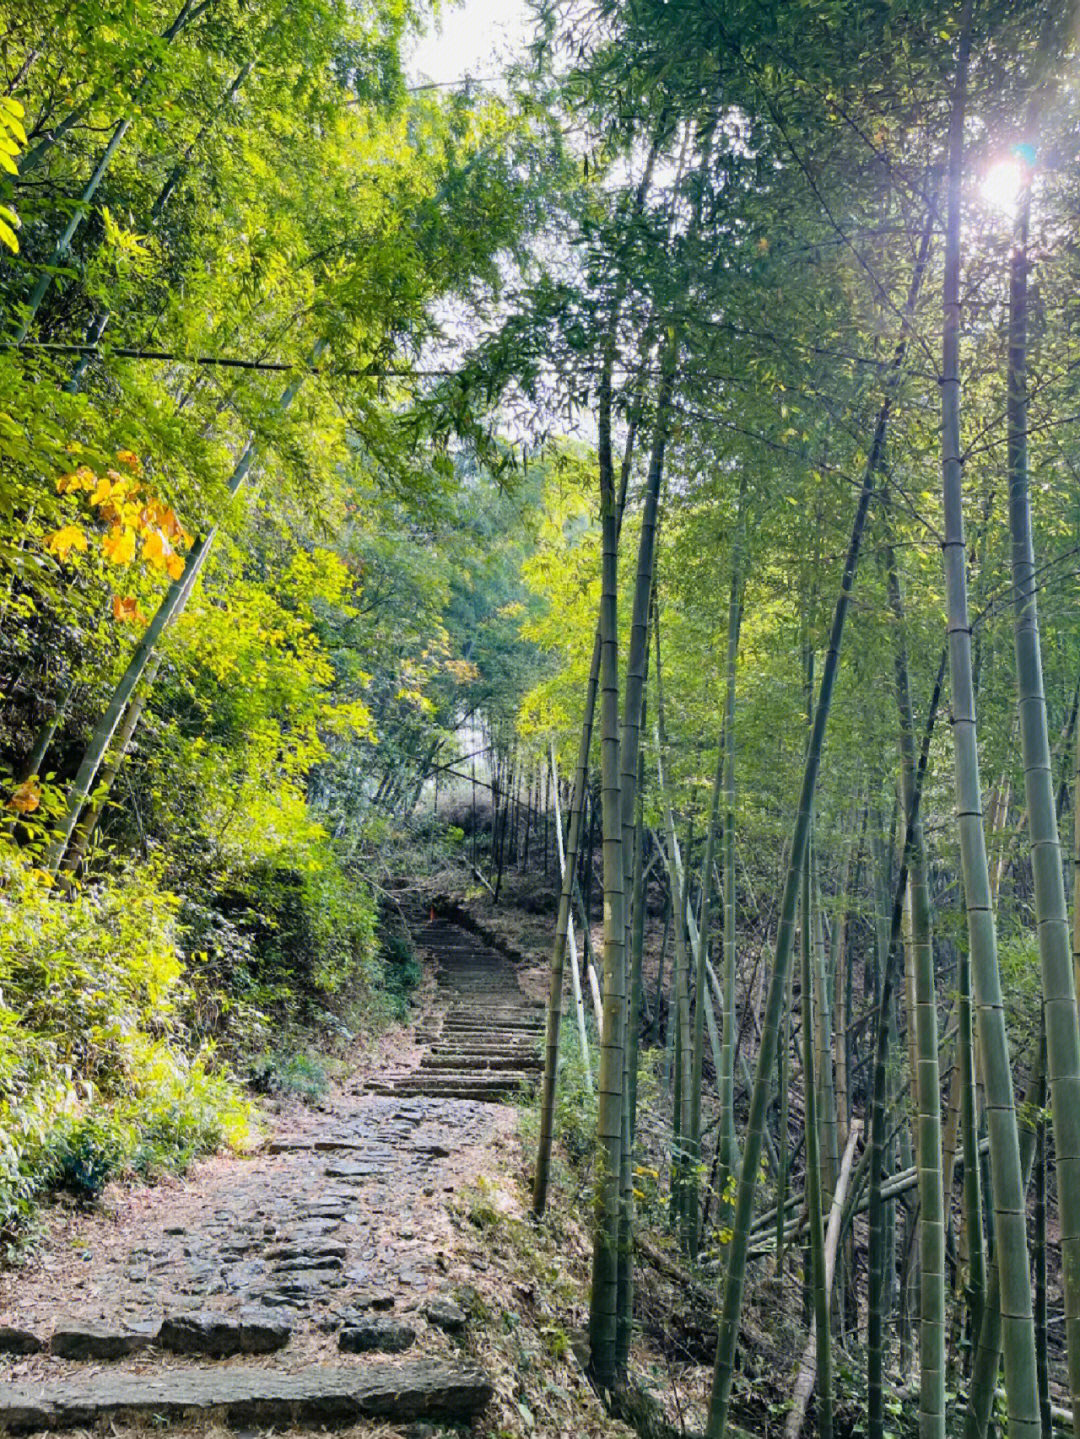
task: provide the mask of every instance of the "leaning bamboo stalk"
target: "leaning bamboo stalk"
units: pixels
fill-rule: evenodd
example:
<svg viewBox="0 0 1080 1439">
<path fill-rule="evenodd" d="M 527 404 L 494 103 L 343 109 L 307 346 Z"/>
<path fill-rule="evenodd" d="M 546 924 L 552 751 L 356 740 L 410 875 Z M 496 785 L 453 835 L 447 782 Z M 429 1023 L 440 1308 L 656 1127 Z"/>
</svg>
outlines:
<svg viewBox="0 0 1080 1439">
<path fill-rule="evenodd" d="M 831 1204 L 828 1227 L 825 1243 L 825 1284 L 827 1294 L 831 1294 L 834 1281 L 838 1249 L 842 1231 L 842 1215 L 851 1175 L 855 1151 L 861 1131 L 861 1121 L 855 1118 L 850 1127 Z M 816 1375 L 815 1349 L 816 1341 L 816 1321 L 812 1326 L 794 1386 L 792 1404 L 785 1426 L 786 1439 L 796 1439 L 802 1430 Z"/>
<path fill-rule="evenodd" d="M 55 272 L 65 263 L 72 240 L 90 210 L 91 203 L 138 112 L 138 108 L 156 67 L 155 65 L 144 75 L 133 96 L 129 113 L 118 122 L 78 200 L 31 294 L 14 335 L 14 344 L 21 347 L 26 339 L 40 307 L 51 285 Z M 180 14 L 162 38 L 166 47 L 190 21 L 192 0 L 186 0 Z M 31 157 L 24 158 L 24 173 Z"/>
<path fill-rule="evenodd" d="M 587 1091 L 592 1094 L 593 1085 L 578 954 L 572 914 L 568 914 L 566 929 L 568 950 L 570 954 L 572 990 Z M 554 740 L 550 747 L 550 762 L 553 785 L 556 846 L 560 877 L 564 882 L 567 870 L 567 861 L 563 840 L 562 821 L 557 763 Z M 561 1009 L 561 974 L 559 1006 Z M 549 1010 L 553 1001 L 549 1000 Z"/>
<path fill-rule="evenodd" d="M 811 882 L 812 914 L 811 938 L 815 973 L 814 1025 L 816 1053 L 816 1078 L 819 1091 L 819 1128 L 821 1137 L 822 1194 L 833 1192 L 841 1155 L 838 1133 L 836 1094 L 833 1070 L 833 1035 L 824 928 L 818 877 L 816 844 L 812 847 Z"/>
<path fill-rule="evenodd" d="M 723 736 L 723 790 L 724 808 L 722 861 L 723 945 L 723 1064 L 720 1073 L 720 1133 L 721 1191 L 739 1162 L 734 1115 L 734 1080 L 736 1039 L 737 897 L 735 868 L 736 784 L 737 751 L 735 733 L 738 646 L 741 624 L 743 551 L 745 543 L 745 512 L 746 478 L 741 476 L 732 555 L 732 573 L 729 601 L 725 673 L 725 702 Z"/>
<path fill-rule="evenodd" d="M 897 953 L 901 934 L 910 864 L 918 831 L 924 780 L 944 677 L 944 656 L 937 673 L 924 729 L 918 762 L 910 789 L 901 862 L 886 939 L 876 1032 L 868 1172 L 870 1181 L 869 1212 L 867 1379 L 868 1405 L 867 1429 L 870 1439 L 880 1439 L 884 1432 L 884 1310 L 886 1290 L 886 1219 L 882 1169 L 887 1145 L 891 1148 L 891 1138 L 885 1134 L 888 1103 L 887 1062 L 893 1004 L 892 999 Z"/>
<path fill-rule="evenodd" d="M 95 789 L 77 825 L 63 863 L 64 870 L 74 872 L 82 859 L 103 813 L 110 792 L 140 720 L 145 703 L 154 682 L 161 660 L 159 653 L 151 662 L 139 687 L 133 696 L 117 733 L 112 751 L 100 768 Z"/>
<path fill-rule="evenodd" d="M 996 1387 L 1001 1360 L 1002 1328 L 999 1270 L 994 1264 L 990 1271 L 981 1323 L 977 1332 L 967 1408 L 964 1419 L 963 1439 L 986 1439 L 994 1398 L 999 1392 Z M 1036 1146 L 1036 1132 L 1033 1120 L 1043 1108 L 1047 1096 L 1043 1046 L 1039 1044 L 1035 1067 L 1027 1088 L 1025 1110 L 1030 1110 L 1021 1131 L 1020 1158 L 1025 1194 L 1030 1181 Z"/>
<path fill-rule="evenodd" d="M 154 227 L 187 171 L 192 156 L 219 117 L 230 108 L 255 66 L 261 47 L 283 18 L 279 16 L 267 29 L 260 41 L 260 45 L 243 64 L 222 98 L 187 146 L 173 167 L 152 205 L 147 222 L 150 228 Z M 112 316 L 110 307 L 105 305 L 87 327 L 87 349 L 80 357 L 65 388 L 70 393 L 76 393 Z"/>
<path fill-rule="evenodd" d="M 672 1194 L 675 1210 L 680 1218 L 680 1234 L 684 1249 L 689 1249 L 690 1237 L 686 1211 L 688 1180 L 692 1045 L 689 993 L 689 972 L 690 956 L 686 933 L 686 904 L 682 866 L 678 856 L 678 845 L 664 771 L 662 734 L 659 718 L 655 738 L 657 752 L 659 785 L 667 839 L 666 852 L 673 895 L 675 962 L 674 978 L 678 1066 L 676 1072 L 678 1101 L 675 1114 L 675 1133 L 672 1158 Z M 661 703 L 658 707 L 660 718 L 663 712 Z"/>
<path fill-rule="evenodd" d="M 92 107 L 106 92 L 106 87 L 97 87 L 87 99 L 78 103 L 56 125 L 51 127 L 21 158 L 19 165 L 20 176 L 24 178 L 43 161 L 50 151 L 77 125 L 84 119 Z M 152 49 L 158 51 L 170 45 L 175 38 L 213 5 L 214 0 L 203 0 L 199 5 L 193 5 L 191 0 L 185 0 L 179 12 L 171 24 L 151 42 Z M 153 71 L 148 71 L 142 80 L 143 85 Z"/>
<path fill-rule="evenodd" d="M 790 1013 L 793 1006 L 793 975 L 791 975 L 783 997 L 777 1058 L 777 1086 L 779 1095 L 778 1128 L 777 1220 L 775 1237 L 776 1273 L 779 1278 L 783 1275 L 785 1241 L 786 1236 L 781 1214 L 786 1203 L 789 1178 L 789 1123 Z"/>
</svg>

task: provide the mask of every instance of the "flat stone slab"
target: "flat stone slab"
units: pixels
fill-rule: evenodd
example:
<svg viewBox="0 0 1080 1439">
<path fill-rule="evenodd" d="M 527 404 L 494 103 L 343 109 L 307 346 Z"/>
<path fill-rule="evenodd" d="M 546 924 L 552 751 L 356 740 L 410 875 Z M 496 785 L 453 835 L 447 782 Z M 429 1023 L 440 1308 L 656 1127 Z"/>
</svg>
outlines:
<svg viewBox="0 0 1080 1439">
<path fill-rule="evenodd" d="M 463 1310 L 452 1300 L 444 1296 L 438 1296 L 427 1305 L 424 1312 L 430 1323 L 448 1333 L 459 1333 L 466 1327 L 467 1317 Z"/>
<path fill-rule="evenodd" d="M 6 1325 L 0 1325 L 0 1353 L 25 1355 L 40 1352 L 46 1348 L 45 1340 L 31 1331 Z"/>
<path fill-rule="evenodd" d="M 406 1422 L 421 1418 L 469 1421 L 486 1407 L 494 1390 L 488 1376 L 475 1367 L 450 1365 L 435 1359 L 392 1364 L 373 1361 L 354 1366 L 314 1366 L 295 1374 L 249 1368 L 220 1370 L 178 1369 L 154 1376 L 101 1374 L 46 1384 L 0 1384 L 0 1425 L 14 1433 L 89 1427 L 106 1418 L 178 1420 L 186 1415 L 218 1415 L 231 1426 L 347 1425 L 367 1417 Z"/>
<path fill-rule="evenodd" d="M 415 1341 L 416 1336 L 413 1328 L 399 1319 L 363 1319 L 341 1330 L 338 1336 L 338 1346 L 343 1352 L 358 1353 L 382 1352 L 387 1353 L 398 1353 L 410 1348 Z"/>
<path fill-rule="evenodd" d="M 279 1316 L 268 1312 L 259 1306 L 247 1306 L 242 1310 L 239 1318 L 210 1311 L 188 1313 L 167 1317 L 161 1325 L 159 1341 L 162 1346 L 180 1354 L 201 1354 L 222 1358 L 242 1353 L 253 1354 L 273 1352 L 287 1344 L 292 1332 L 292 1326 Z"/>
<path fill-rule="evenodd" d="M 50 1343 L 51 1352 L 58 1357 L 73 1360 L 115 1360 L 138 1352 L 157 1342 L 161 1325 L 153 1321 L 115 1327 L 79 1320 L 61 1319 L 57 1324 Z"/>
</svg>

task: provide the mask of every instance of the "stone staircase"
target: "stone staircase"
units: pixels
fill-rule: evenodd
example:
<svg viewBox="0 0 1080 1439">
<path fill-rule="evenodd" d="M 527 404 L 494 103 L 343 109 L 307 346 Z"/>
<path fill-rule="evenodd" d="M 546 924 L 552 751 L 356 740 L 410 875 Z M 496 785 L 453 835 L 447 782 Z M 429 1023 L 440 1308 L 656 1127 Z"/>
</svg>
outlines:
<svg viewBox="0 0 1080 1439">
<path fill-rule="evenodd" d="M 438 1009 L 417 1030 L 417 1039 L 428 1046 L 416 1068 L 386 1073 L 377 1084 L 368 1083 L 368 1092 L 498 1102 L 513 1096 L 526 1084 L 535 1081 L 543 1070 L 542 1048 L 545 1022 L 544 1006 L 528 998 L 519 987 L 513 963 L 492 946 L 451 920 L 436 918 L 414 931 L 414 940 L 437 964 Z"/>
<path fill-rule="evenodd" d="M 454 1302 L 454 1277 L 467 1282 L 466 1249 L 441 1203 L 472 1171 L 461 1155 L 484 1151 L 500 1120 L 490 1105 L 513 1095 L 539 1074 L 545 1012 L 520 989 L 513 961 L 453 921 L 432 919 L 415 927 L 416 943 L 436 962 L 437 1002 L 421 1026 L 422 1057 L 417 1067 L 342 1087 L 329 1105 L 291 1116 L 256 1156 L 212 1162 L 191 1183 L 149 1191 L 118 1228 L 105 1214 L 80 1217 L 78 1242 L 84 1266 L 72 1266 L 62 1220 L 50 1262 L 0 1276 L 0 1434 L 84 1429 L 130 1420 L 145 1428 L 197 1420 L 250 1429 L 352 1425 L 362 1421 L 473 1423 L 494 1395 L 491 1380 L 468 1355 L 466 1312 Z"/>
</svg>

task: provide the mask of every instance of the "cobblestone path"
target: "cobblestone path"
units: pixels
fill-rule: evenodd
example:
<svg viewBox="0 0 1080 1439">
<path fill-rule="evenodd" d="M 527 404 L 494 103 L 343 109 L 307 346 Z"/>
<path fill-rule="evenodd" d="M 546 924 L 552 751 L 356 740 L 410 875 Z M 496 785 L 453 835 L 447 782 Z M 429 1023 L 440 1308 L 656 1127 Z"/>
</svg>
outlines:
<svg viewBox="0 0 1080 1439">
<path fill-rule="evenodd" d="M 220 1157 L 195 1169 L 187 1182 L 133 1192 L 114 1214 L 66 1214 L 29 1265 L 0 1275 L 0 1344 L 12 1382 L 0 1383 L 0 1424 L 14 1430 L 72 1428 L 113 1414 L 162 1420 L 208 1411 L 233 1423 L 349 1423 L 361 1417 L 469 1419 L 491 1396 L 487 1377 L 465 1358 L 463 1334 L 467 1320 L 454 1295 L 468 1276 L 468 1260 L 458 1252 L 448 1207 L 459 1190 L 485 1168 L 491 1146 L 510 1132 L 513 1115 L 496 1102 L 518 1088 L 537 1068 L 543 1013 L 520 992 L 511 962 L 454 924 L 435 922 L 416 933 L 417 943 L 438 965 L 436 1003 L 417 1031 L 418 1064 L 339 1086 L 323 1109 L 292 1117 L 254 1157 Z"/>
</svg>

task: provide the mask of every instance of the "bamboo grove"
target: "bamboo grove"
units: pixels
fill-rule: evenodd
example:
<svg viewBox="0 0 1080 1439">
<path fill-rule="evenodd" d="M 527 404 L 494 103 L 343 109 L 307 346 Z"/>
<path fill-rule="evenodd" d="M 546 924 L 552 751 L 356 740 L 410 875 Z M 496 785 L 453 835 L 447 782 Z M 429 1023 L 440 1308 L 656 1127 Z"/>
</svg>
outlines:
<svg viewBox="0 0 1080 1439">
<path fill-rule="evenodd" d="M 881 1437 L 914 1363 L 920 1435 L 985 1434 L 1001 1387 L 1010 1433 L 1049 1433 L 1056 1413 L 1080 1415 L 1074 1206 L 1080 1048 L 1070 931 L 1080 934 L 1080 887 L 1069 919 L 1068 808 L 1074 808 L 1080 654 L 1074 624 L 1076 495 L 1068 415 L 1075 17 L 1067 12 L 967 4 L 944 12 L 885 6 L 619 7 L 557 11 L 548 40 L 552 68 L 579 47 L 567 101 L 615 174 L 579 227 L 591 345 L 538 307 L 534 322 L 554 330 L 561 377 L 589 375 L 596 452 L 562 458 L 584 493 L 594 467 L 598 526 L 589 555 L 596 633 L 564 672 L 526 701 L 527 724 L 541 735 L 556 712 L 582 716 L 569 772 L 566 866 L 554 935 L 534 1214 L 548 1207 L 566 960 L 580 1035 L 585 982 L 572 934 L 584 806 L 590 802 L 602 837 L 603 940 L 597 1038 L 594 1252 L 589 1334 L 593 1379 L 615 1396 L 633 1379 L 635 1196 L 646 1159 L 636 1109 L 642 1041 L 667 1040 L 669 1227 L 688 1267 L 716 1277 L 718 1335 L 706 1435 L 730 1431 L 746 1302 L 758 1305 L 766 1270 L 801 1272 L 810 1334 L 786 1424 L 797 1435 L 813 1398 L 817 1431 L 833 1433 L 837 1356 L 863 1355 L 867 1430 Z M 1054 1156 L 1061 1347 L 1047 1330 L 1046 1146 Z M 662 910 L 674 957 L 667 989 L 643 986 L 644 936 Z M 568 571 L 542 586 L 554 600 L 568 592 L 574 547 L 565 528 L 551 543 Z M 763 669 L 802 704 L 770 707 Z M 1012 620 L 1008 697 L 1001 639 Z M 1050 1369 L 1067 1403 L 1051 1404 Z"/>
</svg>

